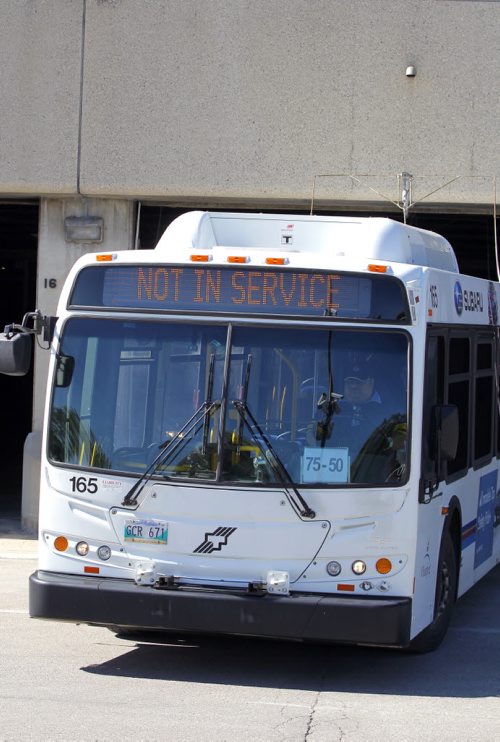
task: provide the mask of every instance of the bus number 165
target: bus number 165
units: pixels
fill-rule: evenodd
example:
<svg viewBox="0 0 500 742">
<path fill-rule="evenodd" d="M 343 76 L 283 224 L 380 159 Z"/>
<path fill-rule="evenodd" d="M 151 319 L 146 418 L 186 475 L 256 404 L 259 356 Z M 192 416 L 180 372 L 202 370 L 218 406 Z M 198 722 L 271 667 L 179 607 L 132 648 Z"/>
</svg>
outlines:
<svg viewBox="0 0 500 742">
<path fill-rule="evenodd" d="M 72 492 L 84 493 L 93 494 L 97 493 L 98 489 L 97 483 L 98 481 L 96 477 L 87 477 L 83 476 L 77 477 L 75 476 L 70 478 L 70 482 L 72 486 Z"/>
</svg>

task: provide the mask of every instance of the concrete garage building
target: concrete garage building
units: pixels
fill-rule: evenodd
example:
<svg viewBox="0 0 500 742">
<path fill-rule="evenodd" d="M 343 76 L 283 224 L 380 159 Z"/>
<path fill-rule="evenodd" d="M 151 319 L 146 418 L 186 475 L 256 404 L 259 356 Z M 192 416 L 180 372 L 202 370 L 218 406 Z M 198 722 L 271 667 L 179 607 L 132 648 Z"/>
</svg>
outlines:
<svg viewBox="0 0 500 742">
<path fill-rule="evenodd" d="M 60 289 L 71 265 L 84 251 L 152 248 L 173 216 L 192 208 L 310 212 L 314 184 L 314 211 L 331 214 L 354 212 L 403 218 L 403 206 L 409 206 L 407 222 L 443 233 L 455 246 L 463 271 L 496 279 L 494 181 L 500 170 L 498 77 L 500 69 L 500 3 L 492 0 L 182 0 L 2 0 L 0 7 L 0 324 L 18 320 L 35 307 L 54 315 Z M 0 376 L 2 475 L 0 512 L 21 513 L 26 527 L 37 527 L 37 484 L 47 353 L 37 348 L 33 374 L 25 379 Z M 97 228 L 97 242 L 70 231 L 75 224 Z"/>
</svg>

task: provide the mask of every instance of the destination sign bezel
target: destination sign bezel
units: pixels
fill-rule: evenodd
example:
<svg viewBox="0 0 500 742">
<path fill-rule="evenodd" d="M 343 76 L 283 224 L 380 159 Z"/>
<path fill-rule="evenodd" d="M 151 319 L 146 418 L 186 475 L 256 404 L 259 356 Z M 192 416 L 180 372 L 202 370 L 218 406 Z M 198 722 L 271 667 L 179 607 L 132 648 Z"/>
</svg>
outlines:
<svg viewBox="0 0 500 742">
<path fill-rule="evenodd" d="M 304 269 L 237 266 L 134 264 L 87 266 L 77 275 L 70 297 L 68 307 L 134 311 L 165 311 L 177 313 L 200 313 L 267 315 L 312 318 L 326 317 L 410 324 L 410 315 L 408 301 L 403 283 L 396 277 L 387 275 Z"/>
</svg>

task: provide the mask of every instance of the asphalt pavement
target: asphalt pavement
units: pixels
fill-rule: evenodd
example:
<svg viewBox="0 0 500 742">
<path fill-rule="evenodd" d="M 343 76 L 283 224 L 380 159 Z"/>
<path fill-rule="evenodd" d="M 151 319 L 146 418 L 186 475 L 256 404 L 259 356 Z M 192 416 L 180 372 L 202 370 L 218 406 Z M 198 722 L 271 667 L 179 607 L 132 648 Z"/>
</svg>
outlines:
<svg viewBox="0 0 500 742">
<path fill-rule="evenodd" d="M 28 613 L 28 577 L 36 569 L 37 537 L 23 530 L 18 517 L 0 517 L 0 742 L 138 742 L 170 739 L 185 742 L 233 742 L 334 742 L 497 742 L 500 738 L 500 564 L 458 602 L 448 636 L 436 652 L 420 656 L 363 647 L 326 646 L 255 640 L 234 637 L 184 636 L 122 638 L 104 628 L 30 619 Z"/>
<path fill-rule="evenodd" d="M 23 529 L 20 518 L 7 516 L 3 518 L 0 514 L 0 559 L 14 558 L 19 559 L 37 559 L 37 545 L 38 547 L 37 535 Z"/>
</svg>

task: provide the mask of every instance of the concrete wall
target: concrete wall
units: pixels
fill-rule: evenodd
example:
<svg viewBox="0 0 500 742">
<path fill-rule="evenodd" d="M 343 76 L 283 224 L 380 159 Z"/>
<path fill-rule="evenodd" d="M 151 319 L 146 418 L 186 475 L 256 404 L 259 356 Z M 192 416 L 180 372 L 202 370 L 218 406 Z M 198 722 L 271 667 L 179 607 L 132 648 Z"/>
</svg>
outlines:
<svg viewBox="0 0 500 742">
<path fill-rule="evenodd" d="M 34 0 L 1 0 L 0 10 L 0 194 L 17 195 L 69 194 L 76 192 L 77 181 L 81 62 L 82 52 L 82 1 Z"/>
<path fill-rule="evenodd" d="M 2 98 L 0 193 L 35 194 L 82 193 L 93 196 L 153 198 L 180 202 L 192 199 L 242 199 L 309 201 L 314 173 L 396 173 L 406 170 L 418 176 L 413 195 L 416 199 L 447 180 L 421 176 L 458 174 L 467 176 L 432 197 L 430 201 L 492 203 L 492 178 L 475 177 L 500 173 L 498 74 L 500 58 L 500 3 L 475 0 L 150 0 L 3 0 L 0 6 L 0 91 Z M 373 192 L 340 179 L 320 182 L 318 198 L 373 201 Z M 395 199 L 398 195 L 393 177 L 370 180 L 368 184 Z M 409 79 L 404 72 L 410 63 L 416 66 L 417 76 Z"/>
<path fill-rule="evenodd" d="M 40 215 L 37 278 L 37 307 L 46 315 L 57 315 L 57 305 L 63 284 L 71 268 L 79 257 L 88 252 L 105 252 L 132 249 L 134 244 L 134 202 L 108 199 L 62 198 L 60 199 L 42 199 L 40 206 Z M 102 243 L 67 242 L 65 238 L 64 225 L 65 217 L 94 216 L 103 218 L 104 231 Z M 35 355 L 35 388 L 33 422 L 34 429 L 41 429 L 42 425 L 46 378 L 49 357 L 47 352 L 37 347 Z"/>
<path fill-rule="evenodd" d="M 37 306 L 45 315 L 57 315 L 57 304 L 62 286 L 71 267 L 80 256 L 88 252 L 98 252 L 133 249 L 134 243 L 134 202 L 124 200 L 72 198 L 42 199 L 40 206 L 40 214 L 37 280 Z M 40 453 L 42 441 L 42 427 L 45 402 L 49 352 L 35 345 L 33 419 L 33 431 L 28 435 L 24 450 L 22 498 L 22 515 L 23 525 L 30 530 L 36 530 L 38 517 L 38 501 L 40 470 Z M 64 219 L 73 216 L 95 216 L 103 218 L 104 229 L 103 242 L 94 244 L 67 242 L 65 238 Z"/>
</svg>

